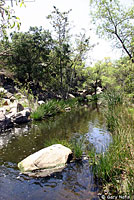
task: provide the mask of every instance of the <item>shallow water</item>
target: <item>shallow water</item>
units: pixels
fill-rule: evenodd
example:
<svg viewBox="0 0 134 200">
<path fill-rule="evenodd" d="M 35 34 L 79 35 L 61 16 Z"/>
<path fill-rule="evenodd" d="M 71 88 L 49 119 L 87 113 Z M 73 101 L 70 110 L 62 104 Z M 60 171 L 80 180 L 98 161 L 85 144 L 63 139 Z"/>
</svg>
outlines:
<svg viewBox="0 0 134 200">
<path fill-rule="evenodd" d="M 105 151 L 111 141 L 111 137 L 106 128 L 102 114 L 95 109 L 91 108 L 87 109 L 83 108 L 79 110 L 61 114 L 53 118 L 44 120 L 43 122 L 30 123 L 21 127 L 17 127 L 8 132 L 0 134 L 0 200 L 69 200 L 91 200 L 89 199 L 95 200 L 99 199 L 97 195 L 99 191 L 99 187 L 98 183 L 94 179 L 92 172 L 92 166 L 89 167 L 88 160 L 84 160 L 79 162 L 70 163 L 62 172 L 56 173 L 49 177 L 43 178 L 32 178 L 25 175 L 22 175 L 18 169 L 17 164 L 19 162 L 27 156 L 41 149 L 50 141 L 54 138 L 70 140 L 70 139 L 75 138 L 79 140 L 80 138 L 84 138 L 89 149 L 94 147 L 97 152 L 101 152 Z"/>
</svg>

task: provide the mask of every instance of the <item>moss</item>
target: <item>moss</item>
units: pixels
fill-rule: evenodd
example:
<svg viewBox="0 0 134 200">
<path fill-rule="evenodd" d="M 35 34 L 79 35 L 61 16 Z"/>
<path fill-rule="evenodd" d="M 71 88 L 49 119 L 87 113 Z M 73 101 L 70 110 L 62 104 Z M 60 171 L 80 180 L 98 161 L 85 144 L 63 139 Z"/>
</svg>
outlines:
<svg viewBox="0 0 134 200">
<path fill-rule="evenodd" d="M 25 171 L 23 166 L 22 162 L 20 162 L 18 163 L 18 167 L 22 173 L 23 172 Z"/>
</svg>

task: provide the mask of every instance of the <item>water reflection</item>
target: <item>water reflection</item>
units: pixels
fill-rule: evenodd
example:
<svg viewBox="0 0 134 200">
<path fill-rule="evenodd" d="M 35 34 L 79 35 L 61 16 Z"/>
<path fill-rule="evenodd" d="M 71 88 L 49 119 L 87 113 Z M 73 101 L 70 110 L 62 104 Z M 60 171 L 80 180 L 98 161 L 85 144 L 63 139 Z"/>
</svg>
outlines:
<svg viewBox="0 0 134 200">
<path fill-rule="evenodd" d="M 109 145 L 112 141 L 112 138 L 110 134 L 104 125 L 103 128 L 97 127 L 98 121 L 97 121 L 95 126 L 95 123 L 91 123 L 90 121 L 89 126 L 89 131 L 86 135 L 86 137 L 95 148 L 96 152 L 99 153 L 105 152 Z"/>
<path fill-rule="evenodd" d="M 14 129 L 7 134 L 0 135 L 0 141 L 3 141 L 0 151 L 0 165 L 1 163 L 0 172 L 0 200 L 44 200 L 75 200 L 98 199 L 97 194 L 99 190 L 98 183 L 94 181 L 91 168 L 89 167 L 88 160 L 84 160 L 80 163 L 71 163 L 60 173 L 54 173 L 51 177 L 41 178 L 31 178 L 21 174 L 20 175 L 17 167 L 17 163 L 27 156 L 36 151 L 44 147 L 44 142 L 54 138 L 70 140 L 73 137 L 77 137 L 79 138 L 84 136 L 96 149 L 97 152 L 104 151 L 110 141 L 110 136 L 106 129 L 102 115 L 91 108 L 89 109 L 81 109 L 70 113 L 66 113 L 44 121 L 40 123 L 30 123 L 18 129 Z"/>
</svg>

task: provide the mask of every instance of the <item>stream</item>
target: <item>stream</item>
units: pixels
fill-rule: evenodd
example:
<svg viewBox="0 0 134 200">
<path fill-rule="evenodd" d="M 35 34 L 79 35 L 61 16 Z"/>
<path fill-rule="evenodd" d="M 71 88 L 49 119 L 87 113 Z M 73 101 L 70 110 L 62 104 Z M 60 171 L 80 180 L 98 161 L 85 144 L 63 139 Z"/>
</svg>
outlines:
<svg viewBox="0 0 134 200">
<path fill-rule="evenodd" d="M 86 140 L 87 145 L 89 149 L 95 148 L 97 153 L 104 152 L 108 147 L 112 139 L 110 134 L 107 129 L 104 121 L 102 113 L 98 111 L 92 107 L 88 108 L 82 108 L 61 114 L 49 119 L 47 119 L 41 122 L 31 122 L 27 124 L 16 127 L 9 131 L 3 132 L 0 136 L 0 200 L 98 200 L 99 198 L 97 194 L 99 193 L 100 187 L 97 181 L 93 179 L 92 166 L 89 166 L 89 160 L 83 160 L 78 162 L 72 162 L 61 172 L 56 173 L 48 177 L 42 178 L 37 178 L 29 177 L 25 175 L 21 174 L 17 166 L 20 161 L 29 155 L 45 147 L 47 143 L 55 138 L 59 139 L 63 139 L 70 140 L 74 138 L 78 139 L 83 138 Z"/>
</svg>

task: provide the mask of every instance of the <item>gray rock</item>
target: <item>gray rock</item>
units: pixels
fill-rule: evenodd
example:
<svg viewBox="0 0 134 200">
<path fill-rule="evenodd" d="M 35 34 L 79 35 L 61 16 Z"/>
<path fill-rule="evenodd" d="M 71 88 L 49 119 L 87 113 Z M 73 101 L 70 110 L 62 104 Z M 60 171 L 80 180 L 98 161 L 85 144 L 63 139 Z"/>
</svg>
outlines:
<svg viewBox="0 0 134 200">
<path fill-rule="evenodd" d="M 5 114 L 2 109 L 0 112 L 0 121 L 3 121 L 5 118 Z"/>
<path fill-rule="evenodd" d="M 66 107 L 65 110 L 67 112 L 71 111 L 71 107 Z"/>
<path fill-rule="evenodd" d="M 23 104 L 18 103 L 17 106 L 17 112 L 23 111 L 24 109 L 25 108 L 21 105 Z"/>
<path fill-rule="evenodd" d="M 14 102 L 16 99 L 13 95 L 10 99 L 11 102 Z"/>
<path fill-rule="evenodd" d="M 4 116 L 0 118 L 0 131 L 10 128 L 14 127 L 13 126 L 13 122 L 10 120 L 12 119 L 5 116 Z"/>
<path fill-rule="evenodd" d="M 0 89 L 0 93 L 6 93 L 8 91 L 6 90 L 5 89 L 1 87 Z"/>
<path fill-rule="evenodd" d="M 3 107 L 1 107 L 0 110 L 0 115 L 3 114 L 5 115 L 6 111 L 7 110 Z"/>
<path fill-rule="evenodd" d="M 19 124 L 25 123 L 29 122 L 29 119 L 25 116 L 24 116 L 20 113 L 18 113 L 14 120 L 14 123 Z"/>
<path fill-rule="evenodd" d="M 54 173 L 59 172 L 61 172 L 65 167 L 66 166 L 61 167 L 63 166 L 58 166 L 58 167 L 47 169 L 36 170 L 33 172 L 34 171 L 28 172 L 24 172 L 24 174 L 26 174 L 31 177 L 45 177 L 49 176 Z"/>
<path fill-rule="evenodd" d="M 29 117 L 30 115 L 30 111 L 27 107 L 26 109 L 17 113 L 16 114 L 13 121 L 15 122 L 13 123 L 19 124 L 26 123 L 30 121 Z"/>
<path fill-rule="evenodd" d="M 26 172 L 27 174 L 27 171 L 29 176 L 31 173 L 32 177 L 35 173 L 36 176 L 47 176 L 51 174 L 56 171 L 58 171 L 64 168 L 66 163 L 67 163 L 69 156 L 70 155 L 72 154 L 72 151 L 68 148 L 60 144 L 57 144 L 50 146 L 39 151 L 29 156 L 23 160 L 19 163 L 18 164 L 19 169 L 24 173 Z M 34 174 L 33 170 L 36 170 Z M 41 173 L 43 175 L 38 175 Z"/>
<path fill-rule="evenodd" d="M 11 107 L 9 113 L 10 114 L 14 115 L 15 116 L 17 112 L 17 107 Z"/>
<path fill-rule="evenodd" d="M 97 90 L 96 94 L 101 94 L 102 92 L 102 88 L 98 87 L 97 86 Z"/>
</svg>

